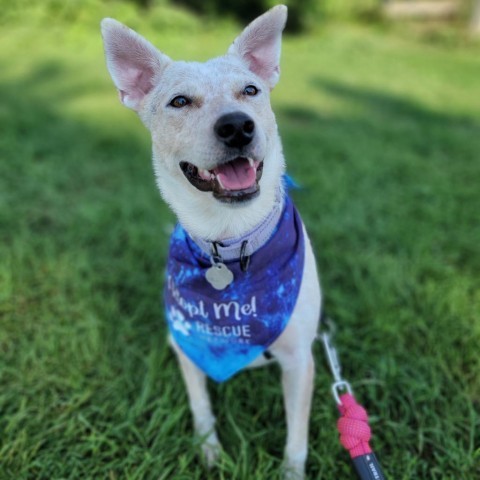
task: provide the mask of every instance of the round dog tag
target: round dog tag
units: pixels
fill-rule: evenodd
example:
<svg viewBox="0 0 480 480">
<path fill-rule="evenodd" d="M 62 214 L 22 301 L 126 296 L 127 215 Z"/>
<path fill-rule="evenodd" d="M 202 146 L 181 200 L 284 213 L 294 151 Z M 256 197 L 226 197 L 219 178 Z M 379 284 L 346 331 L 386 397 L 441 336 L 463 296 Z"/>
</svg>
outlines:
<svg viewBox="0 0 480 480">
<path fill-rule="evenodd" d="M 224 263 L 218 262 L 220 263 L 215 263 L 207 270 L 205 275 L 206 279 L 211 285 L 211 286 L 217 290 L 221 290 L 225 289 L 228 285 L 232 283 L 234 278 L 233 274 Z"/>
</svg>

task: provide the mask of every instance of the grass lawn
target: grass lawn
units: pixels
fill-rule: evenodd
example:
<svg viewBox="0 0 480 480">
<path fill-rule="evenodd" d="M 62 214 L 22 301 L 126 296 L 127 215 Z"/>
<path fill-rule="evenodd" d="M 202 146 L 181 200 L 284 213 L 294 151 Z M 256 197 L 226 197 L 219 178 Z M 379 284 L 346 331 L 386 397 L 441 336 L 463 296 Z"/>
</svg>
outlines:
<svg viewBox="0 0 480 480">
<path fill-rule="evenodd" d="M 96 20 L 66 24 L 1 26 L 0 44 L 0 479 L 25 479 L 276 479 L 280 465 L 285 432 L 278 368 L 249 371 L 211 389 L 225 455 L 222 464 L 208 475 L 198 456 L 198 444 L 192 438 L 186 395 L 175 360 L 167 345 L 160 297 L 169 232 L 175 220 L 155 189 L 151 166 L 149 136 L 133 113 L 121 107 L 105 68 Z M 282 80 L 272 95 L 290 172 L 303 188 L 293 193 L 316 249 L 328 311 L 338 324 L 337 341 L 345 374 L 371 415 L 374 447 L 390 479 L 480 479 L 480 59 L 480 47 L 435 44 L 377 28 L 331 25 L 309 37 L 288 38 L 284 43 Z M 335 427 L 336 413 L 321 349 L 316 345 L 318 364 L 310 434 L 309 479 L 355 478 L 346 453 L 340 448 Z M 223 53 L 237 32 L 230 28 L 158 31 L 144 22 L 139 29 L 174 58 L 203 59 Z"/>
</svg>

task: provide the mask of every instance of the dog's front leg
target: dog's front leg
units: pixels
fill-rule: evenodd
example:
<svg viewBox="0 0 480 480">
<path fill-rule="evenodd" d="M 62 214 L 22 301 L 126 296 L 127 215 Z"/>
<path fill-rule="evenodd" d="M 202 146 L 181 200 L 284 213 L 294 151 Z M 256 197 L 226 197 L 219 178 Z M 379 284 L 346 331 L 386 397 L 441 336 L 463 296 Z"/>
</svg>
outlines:
<svg viewBox="0 0 480 480">
<path fill-rule="evenodd" d="M 202 441 L 202 452 L 207 463 L 208 467 L 212 467 L 217 460 L 221 451 L 221 446 L 215 430 L 215 418 L 213 414 L 207 388 L 205 374 L 194 364 L 190 360 L 175 343 L 173 339 L 169 339 L 176 353 L 186 385 L 190 407 L 193 417 L 195 433 Z"/>
<path fill-rule="evenodd" d="M 310 353 L 303 358 L 295 360 L 292 364 L 286 365 L 282 365 L 282 382 L 288 431 L 285 451 L 284 468 L 284 478 L 290 480 L 300 480 L 304 478 L 305 462 L 306 462 L 308 445 L 308 428 L 313 388 L 314 368 L 314 363 L 312 355 Z"/>
</svg>

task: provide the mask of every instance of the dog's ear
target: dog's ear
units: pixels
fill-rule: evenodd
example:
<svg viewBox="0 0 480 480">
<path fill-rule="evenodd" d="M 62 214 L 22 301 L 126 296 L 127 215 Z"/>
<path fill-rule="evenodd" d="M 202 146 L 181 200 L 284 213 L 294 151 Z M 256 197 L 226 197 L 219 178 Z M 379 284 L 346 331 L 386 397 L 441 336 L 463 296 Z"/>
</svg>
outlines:
<svg viewBox="0 0 480 480">
<path fill-rule="evenodd" d="M 162 71 L 171 60 L 141 36 L 121 23 L 111 18 L 104 18 L 101 23 L 101 27 L 104 44 L 107 67 L 113 81 L 119 92 L 120 98 L 124 105 L 139 112 L 144 98 L 158 82 Z"/>
<path fill-rule="evenodd" d="M 238 36 L 230 47 L 227 53 L 239 56 L 247 65 L 249 69 L 262 78 L 272 89 L 278 81 L 280 72 L 281 35 L 287 21 L 287 7 L 283 5 L 278 5 L 257 18 L 245 28 L 243 32 Z"/>
</svg>

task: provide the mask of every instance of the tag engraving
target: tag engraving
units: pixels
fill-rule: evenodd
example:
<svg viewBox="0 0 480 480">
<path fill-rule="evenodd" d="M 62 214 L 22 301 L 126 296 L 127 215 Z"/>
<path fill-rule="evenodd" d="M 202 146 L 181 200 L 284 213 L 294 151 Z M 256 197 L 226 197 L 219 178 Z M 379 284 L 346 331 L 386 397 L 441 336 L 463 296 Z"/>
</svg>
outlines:
<svg viewBox="0 0 480 480">
<path fill-rule="evenodd" d="M 210 285 L 217 290 L 223 290 L 232 283 L 234 278 L 233 274 L 224 263 L 219 262 L 212 265 L 206 272 L 205 276 Z"/>
</svg>

